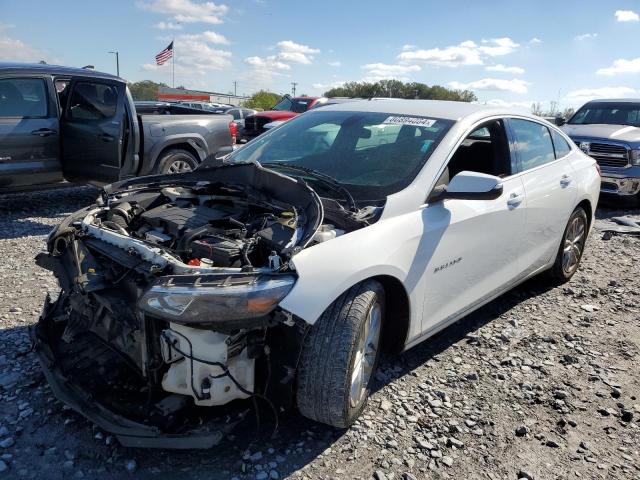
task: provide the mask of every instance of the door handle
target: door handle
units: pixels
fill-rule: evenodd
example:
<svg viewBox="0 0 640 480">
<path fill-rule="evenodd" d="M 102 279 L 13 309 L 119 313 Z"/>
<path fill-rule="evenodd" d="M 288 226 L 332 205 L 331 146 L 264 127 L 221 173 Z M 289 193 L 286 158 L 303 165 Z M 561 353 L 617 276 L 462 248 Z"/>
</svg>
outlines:
<svg viewBox="0 0 640 480">
<path fill-rule="evenodd" d="M 114 141 L 115 138 L 112 136 L 108 134 L 104 134 L 98 134 L 98 138 L 105 142 L 110 142 Z"/>
<path fill-rule="evenodd" d="M 563 187 L 567 187 L 571 183 L 572 179 L 569 175 L 565 174 L 561 176 L 560 185 Z"/>
<path fill-rule="evenodd" d="M 512 193 L 507 201 L 507 205 L 511 207 L 516 207 L 520 205 L 524 199 L 524 197 L 522 194 L 513 192 L 515 193 Z"/>
<path fill-rule="evenodd" d="M 56 134 L 57 132 L 58 131 L 46 128 L 40 128 L 42 129 L 33 130 L 30 134 L 35 135 L 42 137 L 44 137 Z"/>
</svg>

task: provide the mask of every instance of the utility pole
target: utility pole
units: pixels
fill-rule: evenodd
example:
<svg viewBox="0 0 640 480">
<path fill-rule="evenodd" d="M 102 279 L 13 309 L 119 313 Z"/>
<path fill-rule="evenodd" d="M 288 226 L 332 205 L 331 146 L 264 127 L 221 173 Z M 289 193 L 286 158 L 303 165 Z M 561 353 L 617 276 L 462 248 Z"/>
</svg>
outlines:
<svg viewBox="0 0 640 480">
<path fill-rule="evenodd" d="M 114 54 L 115 54 L 116 58 L 116 62 L 117 74 L 118 78 L 120 76 L 119 71 L 119 52 L 117 51 L 110 51 L 107 53 Z"/>
<path fill-rule="evenodd" d="M 295 98 L 296 92 L 296 87 L 298 84 L 297 82 L 293 82 L 291 83 L 292 87 L 292 96 L 294 96 Z"/>
<path fill-rule="evenodd" d="M 237 81 L 233 81 L 234 89 L 234 96 L 237 96 L 237 83 L 238 83 Z"/>
</svg>

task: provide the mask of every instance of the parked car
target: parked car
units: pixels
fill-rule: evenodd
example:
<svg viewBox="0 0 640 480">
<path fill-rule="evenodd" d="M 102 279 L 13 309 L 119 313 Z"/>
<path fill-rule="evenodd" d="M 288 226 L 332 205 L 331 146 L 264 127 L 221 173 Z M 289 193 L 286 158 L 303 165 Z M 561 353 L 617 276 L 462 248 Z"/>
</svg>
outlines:
<svg viewBox="0 0 640 480">
<path fill-rule="evenodd" d="M 580 108 L 562 128 L 567 135 L 578 145 L 582 151 L 597 160 L 602 172 L 602 181 L 601 192 L 612 197 L 635 200 L 640 204 L 640 99 L 605 99 L 591 101 Z"/>
<path fill-rule="evenodd" d="M 179 101 L 178 104 L 198 110 L 209 111 L 214 111 L 219 114 L 218 110 L 222 108 L 231 108 L 234 106 L 219 103 L 200 101 Z"/>
<path fill-rule="evenodd" d="M 280 412 L 295 400 L 302 415 L 339 428 L 351 426 L 365 406 L 381 351 L 405 351 L 524 281 L 541 273 L 553 284 L 569 281 L 579 266 L 599 195 L 600 179 L 595 161 L 581 152 L 559 129 L 540 118 L 462 102 L 382 100 L 346 103 L 313 110 L 286 123 L 232 153 L 221 167 L 206 161 L 194 172 L 129 180 L 108 186 L 97 204 L 73 213 L 48 237 L 48 252 L 37 256 L 38 264 L 55 272 L 62 290 L 55 300 L 48 299 L 32 337 L 47 378 L 58 398 L 131 446 L 208 448 L 240 420 L 236 413 L 249 407 L 239 400 L 252 398 Z"/>
<path fill-rule="evenodd" d="M 291 97 L 286 95 L 269 111 L 258 112 L 245 118 L 244 124 L 244 128 L 241 133 L 243 139 L 250 140 L 265 132 L 264 126 L 269 123 L 276 121 L 286 121 L 320 104 L 326 103 L 327 99 L 323 97 Z"/>
<path fill-rule="evenodd" d="M 134 105 L 138 114 L 147 115 L 151 114 L 160 115 L 198 115 L 207 114 L 224 113 L 224 111 L 219 112 L 199 109 L 194 108 L 188 105 L 181 104 L 177 103 L 157 101 L 135 101 Z"/>
<path fill-rule="evenodd" d="M 231 131 L 236 129 L 227 115 L 138 115 L 132 98 L 124 80 L 114 76 L 89 70 L 45 65 L 0 63 L 0 193 L 57 184 L 64 180 L 84 184 L 104 185 L 121 179 L 154 173 L 178 172 L 192 170 L 206 158 L 232 150 L 233 139 Z"/>
</svg>

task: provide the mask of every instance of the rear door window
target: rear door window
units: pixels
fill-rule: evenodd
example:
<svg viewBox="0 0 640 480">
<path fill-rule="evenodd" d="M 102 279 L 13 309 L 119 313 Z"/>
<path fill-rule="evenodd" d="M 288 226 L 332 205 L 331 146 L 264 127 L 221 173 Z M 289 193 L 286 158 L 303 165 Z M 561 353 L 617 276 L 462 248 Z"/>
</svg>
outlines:
<svg viewBox="0 0 640 480">
<path fill-rule="evenodd" d="M 39 118 L 47 117 L 48 113 L 46 87 L 43 79 L 37 78 L 8 78 L 4 79 L 0 79 L 0 117 L 16 117 Z"/>
<path fill-rule="evenodd" d="M 76 83 L 71 95 L 71 100 L 69 104 L 69 114 L 70 118 L 78 120 L 102 120 L 114 117 L 117 109 L 117 103 L 119 92 L 119 87 L 115 85 L 86 82 Z"/>
<path fill-rule="evenodd" d="M 510 121 L 515 137 L 517 150 L 521 165 L 521 170 L 524 171 L 549 163 L 555 160 L 555 153 L 549 130 L 547 127 L 538 123 L 521 119 L 511 119 Z"/>
</svg>

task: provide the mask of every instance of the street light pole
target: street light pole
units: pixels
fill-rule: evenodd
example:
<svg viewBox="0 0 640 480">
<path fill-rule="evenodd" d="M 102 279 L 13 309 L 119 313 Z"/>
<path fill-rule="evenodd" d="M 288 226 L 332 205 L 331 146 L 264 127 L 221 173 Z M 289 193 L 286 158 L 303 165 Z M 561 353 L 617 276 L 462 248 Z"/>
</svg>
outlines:
<svg viewBox="0 0 640 480">
<path fill-rule="evenodd" d="M 120 76 L 119 71 L 119 52 L 117 51 L 110 51 L 107 53 L 114 54 L 115 54 L 116 58 L 116 62 L 117 74 L 118 78 Z"/>
</svg>

